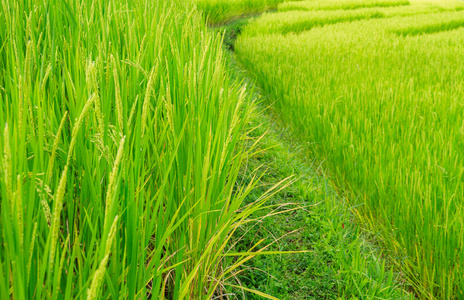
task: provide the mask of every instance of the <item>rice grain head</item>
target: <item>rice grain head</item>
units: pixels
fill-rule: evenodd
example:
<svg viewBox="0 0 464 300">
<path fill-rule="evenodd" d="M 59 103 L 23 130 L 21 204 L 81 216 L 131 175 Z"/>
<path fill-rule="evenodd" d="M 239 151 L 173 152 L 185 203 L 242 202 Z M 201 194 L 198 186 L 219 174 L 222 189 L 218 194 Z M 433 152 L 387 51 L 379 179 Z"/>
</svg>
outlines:
<svg viewBox="0 0 464 300">
<path fill-rule="evenodd" d="M 123 118 L 123 107 L 122 103 L 120 86 L 119 81 L 118 71 L 116 67 L 116 62 L 113 56 L 111 56 L 113 67 L 113 74 L 115 86 L 116 109 L 118 125 L 119 125 L 120 134 L 122 135 L 124 131 Z"/>
<path fill-rule="evenodd" d="M 53 143 L 52 150 L 49 160 L 49 162 L 47 170 L 46 182 L 50 182 L 54 165 L 54 163 L 60 139 L 61 132 L 64 126 L 65 121 L 67 117 L 68 112 L 66 110 L 61 121 Z"/>
<path fill-rule="evenodd" d="M 58 240 L 59 236 L 60 220 L 61 211 L 63 206 L 64 200 L 64 196 L 66 188 L 67 179 L 68 165 L 66 165 L 63 171 L 57 190 L 55 198 L 55 205 L 53 215 L 51 234 L 50 258 L 50 265 L 53 270 L 54 259 L 55 257 L 55 250 Z"/>
<path fill-rule="evenodd" d="M 32 79 L 31 76 L 32 62 L 32 58 L 31 58 L 33 50 L 32 43 L 30 40 L 27 44 L 26 49 L 26 55 L 24 75 L 23 94 L 27 101 L 29 116 L 29 127 L 31 131 L 32 136 L 36 136 L 35 131 L 35 125 L 33 111 L 33 106 L 31 100 L 30 94 L 31 84 Z"/>
<path fill-rule="evenodd" d="M 38 225 L 35 221 L 31 239 L 29 253 L 30 253 L 28 263 L 26 267 L 27 271 L 27 274 L 30 274 L 31 267 L 32 263 L 32 259 L 35 246 L 35 242 L 37 234 Z"/>
<path fill-rule="evenodd" d="M 68 150 L 67 165 L 69 165 L 69 163 L 73 155 L 73 151 L 75 146 L 78 132 L 81 126 L 88 111 L 93 103 L 98 97 L 96 94 L 92 94 L 89 99 L 84 106 L 84 107 L 78 119 L 78 120 L 74 126 L 72 132 L 70 145 Z"/>
<path fill-rule="evenodd" d="M 116 228 L 117 224 L 118 216 L 116 216 L 111 227 L 106 244 L 105 249 L 105 253 L 104 257 L 101 262 L 93 277 L 92 282 L 87 294 L 87 300 L 98 299 L 98 291 L 101 284 L 102 283 L 111 251 L 111 248 L 116 235 Z"/>
<path fill-rule="evenodd" d="M 9 135 L 8 124 L 6 124 L 4 130 L 4 147 L 3 168 L 4 177 L 6 188 L 7 196 L 10 203 L 13 199 L 12 186 L 12 182 L 11 178 L 12 174 L 11 157 L 11 153 Z"/>
<path fill-rule="evenodd" d="M 119 148 L 117 154 L 113 167 L 113 169 L 110 176 L 109 183 L 107 190 L 106 202 L 105 215 L 105 219 L 112 204 L 116 180 L 119 167 L 120 164 L 124 153 L 124 148 L 125 138 L 122 138 L 120 142 Z"/>
<path fill-rule="evenodd" d="M 21 251 L 24 245 L 24 232 L 23 215 L 22 188 L 22 184 L 21 175 L 17 175 L 17 177 L 16 186 L 17 186 L 15 194 L 15 209 L 14 207 L 16 217 L 15 220 L 17 222 L 19 231 L 19 236 Z"/>
<path fill-rule="evenodd" d="M 152 92 L 154 78 L 155 70 L 157 69 L 157 65 L 156 67 L 153 67 L 150 73 L 143 104 L 142 111 L 142 138 L 144 135 L 147 124 L 148 114 L 150 107 L 150 100 Z"/>
</svg>

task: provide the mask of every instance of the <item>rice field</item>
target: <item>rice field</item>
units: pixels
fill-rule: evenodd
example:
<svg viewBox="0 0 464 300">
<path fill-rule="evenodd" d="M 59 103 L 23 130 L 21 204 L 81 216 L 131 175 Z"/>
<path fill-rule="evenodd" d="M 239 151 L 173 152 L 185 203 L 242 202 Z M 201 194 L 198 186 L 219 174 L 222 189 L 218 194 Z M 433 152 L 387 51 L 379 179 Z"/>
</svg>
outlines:
<svg viewBox="0 0 464 300">
<path fill-rule="evenodd" d="M 254 108 L 245 89 L 229 77 L 223 54 L 221 36 L 208 31 L 201 15 L 189 1 L 135 1 L 117 0 L 101 1 L 79 0 L 63 1 L 3 0 L 0 12 L 0 299 L 210 299 L 225 293 L 235 269 L 261 251 L 261 245 L 254 248 L 255 253 L 236 253 L 229 243 L 231 236 L 267 198 L 266 193 L 244 208 L 241 203 L 254 185 L 252 179 L 248 185 L 236 186 L 236 179 L 243 162 L 250 152 L 243 147 Z"/>
<path fill-rule="evenodd" d="M 368 298 L 410 299 L 413 293 L 420 299 L 464 299 L 464 204 L 464 118 L 464 2 L 456 0 L 317 0 L 296 1 L 274 0 L 169 0 L 165 1 L 101 0 L 2 0 L 0 14 L 0 299 L 234 299 L 242 296 L 278 299 L 267 293 L 281 292 L 283 283 L 257 276 L 260 284 L 247 287 L 238 279 L 249 274 L 248 262 L 259 256 L 258 263 L 295 273 L 288 282 L 304 288 L 313 283 L 311 295 L 339 299 Z M 298 140 L 284 147 L 277 131 L 268 141 L 261 136 L 269 129 L 263 120 L 253 93 L 241 78 L 235 78 L 223 47 L 224 36 L 207 28 L 249 16 L 233 48 L 239 60 L 274 102 L 273 108 Z M 328 167 L 341 194 L 349 195 L 349 202 L 336 207 L 340 195 L 334 195 L 327 179 L 308 165 L 314 155 Z M 296 232 L 293 221 L 314 226 L 293 236 L 275 237 L 253 229 L 256 224 L 270 223 L 278 231 L 286 227 Z M 376 245 L 364 241 L 350 211 L 356 211 L 363 226 L 379 234 Z M 287 192 L 319 203 L 302 203 L 314 209 L 287 202 Z M 275 266 L 275 254 L 296 254 L 287 265 Z M 289 251 L 280 251 L 280 239 L 292 244 Z M 295 154 L 312 153 L 306 162 Z M 275 170 L 261 175 L 263 165 Z M 294 174 L 305 180 L 288 181 Z M 290 221 L 283 213 L 299 216 Z M 278 217 L 264 221 L 268 214 Z M 267 181 L 258 187 L 257 179 Z"/>
<path fill-rule="evenodd" d="M 387 18 L 412 16 L 421 14 L 426 16 L 421 18 L 421 22 L 426 22 L 427 18 L 436 18 L 437 13 L 444 12 L 454 12 L 457 10 L 464 9 L 464 2 L 457 3 L 456 7 L 445 6 L 441 7 L 428 2 L 415 2 L 405 6 L 399 6 L 382 8 L 376 7 L 342 10 L 311 10 L 313 11 L 299 10 L 286 11 L 279 13 L 265 13 L 254 21 L 252 25 L 247 27 L 246 32 L 246 36 L 252 36 L 260 34 L 279 34 L 298 33 L 309 30 L 315 27 L 319 27 L 332 24 L 372 19 L 382 19 Z M 446 20 L 446 14 L 442 21 L 430 20 L 430 25 L 443 29 L 442 23 L 449 22 L 451 26 L 460 26 L 459 19 L 461 15 L 457 16 L 458 20 L 454 19 Z M 402 23 L 406 30 L 411 27 L 411 24 L 406 24 Z M 402 30 L 398 27 L 397 31 L 398 33 Z M 417 31 L 420 33 L 421 29 Z"/>
<path fill-rule="evenodd" d="M 314 0 L 279 4 L 277 13 L 268 13 L 254 19 L 244 28 L 235 45 L 236 54 L 245 67 L 252 72 L 262 88 L 274 99 L 273 105 L 283 120 L 292 126 L 294 132 L 331 171 L 340 189 L 350 191 L 352 203 L 361 205 L 357 208 L 361 220 L 368 227 L 380 230 L 383 243 L 396 254 L 395 261 L 419 299 L 464 299 L 464 184 L 464 105 L 462 101 L 464 97 L 464 2 L 448 0 L 372 1 L 367 0 L 329 1 Z"/>
</svg>

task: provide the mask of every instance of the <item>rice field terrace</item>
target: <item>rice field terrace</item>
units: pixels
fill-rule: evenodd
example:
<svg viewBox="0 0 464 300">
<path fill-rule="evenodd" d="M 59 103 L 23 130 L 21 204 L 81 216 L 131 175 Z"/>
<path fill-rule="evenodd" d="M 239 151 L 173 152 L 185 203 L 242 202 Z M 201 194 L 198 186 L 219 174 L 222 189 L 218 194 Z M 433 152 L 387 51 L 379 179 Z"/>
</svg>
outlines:
<svg viewBox="0 0 464 300">
<path fill-rule="evenodd" d="M 395 264 L 404 274 L 416 296 L 422 299 L 464 299 L 464 162 L 464 2 L 448 0 L 373 1 L 367 0 L 351 0 L 331 1 L 314 0 L 280 3 L 275 13 L 266 13 L 245 25 L 235 44 L 236 55 L 246 69 L 250 71 L 263 89 L 274 101 L 273 105 L 283 120 L 290 125 L 301 143 L 306 143 L 318 160 L 325 160 L 340 190 L 350 192 L 351 203 L 360 205 L 357 209 L 361 221 L 366 227 L 380 229 L 382 243 L 396 253 Z"/>
</svg>

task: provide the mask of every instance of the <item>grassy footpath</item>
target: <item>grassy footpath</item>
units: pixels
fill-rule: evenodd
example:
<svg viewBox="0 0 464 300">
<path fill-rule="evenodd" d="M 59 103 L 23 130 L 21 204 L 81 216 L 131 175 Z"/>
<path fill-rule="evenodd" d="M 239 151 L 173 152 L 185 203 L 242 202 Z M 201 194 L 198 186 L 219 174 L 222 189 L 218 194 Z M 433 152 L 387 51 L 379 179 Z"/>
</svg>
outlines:
<svg viewBox="0 0 464 300">
<path fill-rule="evenodd" d="M 355 217 L 356 208 L 350 206 L 346 199 L 335 192 L 331 181 L 323 166 L 312 160 L 307 146 L 298 142 L 293 136 L 292 129 L 282 123 L 270 107 L 257 115 L 250 124 L 251 128 L 257 126 L 250 144 L 254 144 L 258 138 L 256 153 L 245 162 L 238 183 L 245 186 L 252 174 L 263 174 L 256 189 L 246 198 L 245 203 L 252 203 L 271 186 L 287 178 L 293 178 L 294 182 L 272 197 L 268 203 L 269 207 L 250 216 L 257 221 L 241 228 L 237 235 L 240 239 L 236 245 L 237 251 L 244 251 L 259 241 L 265 244 L 271 244 L 268 251 L 293 251 L 310 250 L 306 253 L 265 256 L 257 256 L 246 265 L 243 272 L 236 277 L 240 285 L 258 290 L 281 299 L 295 300 L 302 299 L 410 299 L 411 297 L 403 292 L 404 287 L 399 275 L 386 262 L 390 254 L 383 252 L 382 247 L 376 244 L 376 239 L 373 234 L 360 230 Z M 270 104 L 271 99 L 265 98 L 246 72 L 235 61 L 232 53 L 230 56 L 232 73 L 239 79 L 244 80 L 249 90 L 254 90 L 254 95 L 261 103 L 260 107 Z M 226 27 L 226 36 L 229 43 L 247 20 L 240 20 Z M 245 293 L 246 299 L 263 299 L 255 294 Z"/>
</svg>

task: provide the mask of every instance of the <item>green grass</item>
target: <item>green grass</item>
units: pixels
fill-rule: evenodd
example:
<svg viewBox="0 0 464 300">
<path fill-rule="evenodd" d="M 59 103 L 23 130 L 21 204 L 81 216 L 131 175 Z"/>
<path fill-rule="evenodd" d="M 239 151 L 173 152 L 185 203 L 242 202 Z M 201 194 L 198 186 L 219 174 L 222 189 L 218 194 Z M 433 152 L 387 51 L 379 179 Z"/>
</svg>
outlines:
<svg viewBox="0 0 464 300">
<path fill-rule="evenodd" d="M 235 186 L 242 164 L 251 150 L 244 148 L 248 121 L 255 112 L 246 92 L 228 76 L 220 35 L 208 32 L 201 16 L 190 3 L 181 1 L 94 1 L 86 0 L 64 1 L 7 1 L 2 1 L 0 12 L 0 110 L 0 294 L 2 299 L 209 299 L 226 292 L 234 271 L 255 254 L 237 253 L 230 246 L 229 239 L 266 200 L 269 194 L 263 194 L 251 205 L 241 207 L 245 197 L 252 189 L 254 184 Z"/>
<path fill-rule="evenodd" d="M 396 259 L 417 294 L 421 299 L 461 299 L 464 295 L 464 275 L 461 267 L 464 262 L 463 181 L 464 170 L 462 128 L 463 107 L 461 101 L 464 95 L 462 76 L 464 63 L 464 29 L 460 28 L 464 12 L 441 12 L 441 13 L 367 20 L 316 27 L 296 35 L 283 35 L 279 33 L 259 34 L 253 33 L 253 22 L 248 25 L 235 44 L 236 53 L 246 68 L 252 71 L 260 86 L 276 101 L 274 106 L 285 122 L 291 125 L 302 141 L 310 143 L 313 152 L 320 160 L 325 159 L 339 186 L 350 192 L 351 203 L 366 203 L 358 209 L 364 221 L 372 227 L 382 230 L 382 239 L 388 248 L 400 254 L 405 252 L 408 257 Z M 460 9 L 462 2 L 440 1 L 425 1 L 449 9 Z"/>
</svg>

